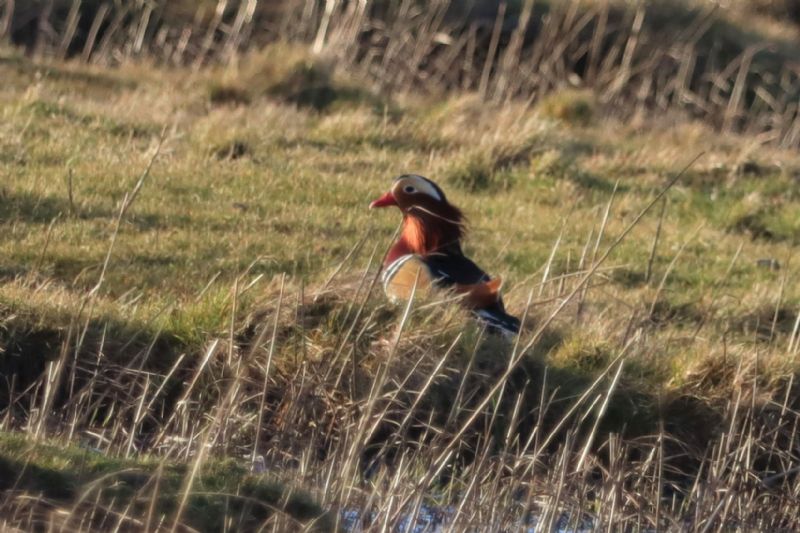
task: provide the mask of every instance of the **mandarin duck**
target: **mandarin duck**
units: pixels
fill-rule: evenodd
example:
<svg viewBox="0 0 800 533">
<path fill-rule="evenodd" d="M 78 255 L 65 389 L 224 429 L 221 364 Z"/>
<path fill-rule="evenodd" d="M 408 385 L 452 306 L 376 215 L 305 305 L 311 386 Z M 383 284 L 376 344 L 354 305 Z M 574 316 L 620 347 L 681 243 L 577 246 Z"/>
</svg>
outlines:
<svg viewBox="0 0 800 533">
<path fill-rule="evenodd" d="M 427 292 L 431 287 L 452 290 L 458 295 L 462 304 L 469 309 L 477 319 L 485 324 L 490 331 L 513 335 L 519 333 L 520 321 L 506 312 L 500 292 L 501 280 L 497 278 L 492 279 L 471 260 L 464 255 L 460 243 L 465 234 L 465 217 L 458 208 L 449 203 L 440 187 L 431 180 L 418 175 L 402 175 L 394 180 L 391 190 L 370 204 L 370 209 L 392 206 L 398 207 L 403 215 L 403 224 L 397 241 L 393 243 L 384 261 L 381 279 L 386 295 L 393 300 L 408 300 L 414 290 Z"/>
</svg>

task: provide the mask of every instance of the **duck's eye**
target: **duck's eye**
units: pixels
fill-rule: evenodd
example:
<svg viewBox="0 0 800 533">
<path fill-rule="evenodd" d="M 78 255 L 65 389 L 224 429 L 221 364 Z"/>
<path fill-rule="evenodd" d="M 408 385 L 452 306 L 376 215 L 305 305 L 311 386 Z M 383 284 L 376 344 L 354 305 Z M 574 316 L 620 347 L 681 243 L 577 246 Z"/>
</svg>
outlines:
<svg viewBox="0 0 800 533">
<path fill-rule="evenodd" d="M 416 189 L 412 186 L 405 186 L 404 188 L 404 192 L 411 194 L 416 192 Z"/>
</svg>

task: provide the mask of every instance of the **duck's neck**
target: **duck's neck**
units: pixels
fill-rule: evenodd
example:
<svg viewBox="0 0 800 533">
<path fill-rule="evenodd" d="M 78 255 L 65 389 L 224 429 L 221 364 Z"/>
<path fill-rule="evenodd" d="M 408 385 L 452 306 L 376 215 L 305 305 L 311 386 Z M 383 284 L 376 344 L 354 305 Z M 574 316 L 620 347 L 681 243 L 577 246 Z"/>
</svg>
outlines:
<svg viewBox="0 0 800 533">
<path fill-rule="evenodd" d="M 387 266 L 403 255 L 414 254 L 423 256 L 433 253 L 461 253 L 460 241 L 462 234 L 462 230 L 460 224 L 428 216 L 424 217 L 406 213 L 404 217 L 402 229 L 399 237 L 390 250 L 384 263 Z"/>
</svg>

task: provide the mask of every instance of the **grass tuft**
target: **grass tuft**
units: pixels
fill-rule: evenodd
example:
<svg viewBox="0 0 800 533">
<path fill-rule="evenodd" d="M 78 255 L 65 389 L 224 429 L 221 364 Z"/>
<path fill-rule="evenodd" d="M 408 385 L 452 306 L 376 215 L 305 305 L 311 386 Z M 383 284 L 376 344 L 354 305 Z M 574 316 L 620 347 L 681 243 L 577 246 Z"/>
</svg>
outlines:
<svg viewBox="0 0 800 533">
<path fill-rule="evenodd" d="M 257 99 L 267 98 L 285 104 L 322 112 L 355 107 L 364 104 L 380 109 L 383 103 L 369 91 L 337 73 L 332 63 L 320 57 L 311 55 L 305 48 L 283 44 L 273 44 L 261 51 L 242 58 L 242 65 L 236 70 L 222 71 L 211 77 L 207 85 L 208 99 L 213 105 L 247 106 Z"/>
<path fill-rule="evenodd" d="M 234 139 L 232 140 L 212 147 L 211 149 L 214 157 L 219 160 L 237 160 L 250 154 L 252 150 L 247 141 L 239 139 Z"/>
<path fill-rule="evenodd" d="M 537 108 L 543 117 L 576 126 L 586 126 L 590 124 L 596 115 L 596 100 L 590 91 L 581 91 L 569 89 L 554 92 L 542 99 Z"/>
<path fill-rule="evenodd" d="M 455 157 L 450 165 L 444 169 L 442 175 L 444 180 L 458 188 L 474 193 L 485 191 L 501 191 L 511 189 L 517 181 L 527 179 L 527 165 L 533 153 L 537 150 L 535 139 L 524 139 L 506 138 L 501 140 L 493 140 L 477 148 L 464 150 Z"/>
<path fill-rule="evenodd" d="M 250 104 L 252 98 L 246 89 L 230 84 L 217 82 L 210 84 L 208 90 L 208 98 L 212 105 L 227 105 L 238 106 Z"/>
</svg>

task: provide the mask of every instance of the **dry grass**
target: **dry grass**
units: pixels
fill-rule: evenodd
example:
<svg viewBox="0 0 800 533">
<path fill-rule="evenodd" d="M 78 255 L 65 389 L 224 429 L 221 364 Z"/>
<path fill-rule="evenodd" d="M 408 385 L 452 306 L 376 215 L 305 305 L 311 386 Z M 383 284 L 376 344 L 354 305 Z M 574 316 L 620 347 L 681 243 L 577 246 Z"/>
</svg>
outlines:
<svg viewBox="0 0 800 533">
<path fill-rule="evenodd" d="M 409 9 L 405 4 L 379 2 L 351 4 L 334 0 L 287 0 L 279 3 L 248 0 L 113 3 L 101 1 L 60 0 L 36 6 L 22 6 L 17 2 L 4 2 L 0 33 L 42 57 L 79 57 L 86 62 L 108 64 L 142 59 L 168 65 L 191 65 L 197 70 L 206 65 L 237 63 L 241 53 L 276 41 L 313 48 L 315 61 L 293 63 L 293 54 L 284 48 L 286 77 L 256 77 L 240 76 L 235 83 L 219 79 L 209 90 L 212 102 L 247 103 L 254 92 L 266 89 L 290 101 L 320 109 L 340 100 L 364 98 L 363 88 L 330 83 L 331 66 L 357 74 L 374 88 L 386 93 L 474 91 L 489 102 L 536 101 L 569 88 L 593 95 L 609 110 L 628 116 L 666 110 L 696 116 L 724 131 L 744 131 L 783 146 L 797 147 L 800 142 L 800 118 L 795 104 L 800 91 L 796 40 L 798 9 L 796 0 L 721 3 L 709 0 L 662 0 L 640 4 L 611 0 L 520 1 L 506 3 L 448 0 L 426 10 Z"/>
<path fill-rule="evenodd" d="M 799 156 L 762 136 L 719 132 L 718 125 L 643 112 L 630 122 L 587 91 L 563 92 L 536 103 L 502 97 L 503 70 L 493 71 L 482 95 L 478 76 L 466 86 L 478 92 L 435 98 L 377 95 L 362 87 L 377 74 L 335 58 L 310 55 L 300 46 L 279 44 L 212 68 L 159 69 L 146 60 L 124 61 L 114 70 L 78 62 L 32 61 L 11 50 L 0 55 L 0 230 L 0 376 L 0 459 L 3 498 L 0 509 L 5 528 L 266 530 L 337 529 L 381 531 L 437 521 L 447 529 L 512 530 L 537 523 L 541 529 L 790 530 L 798 528 L 797 356 L 800 351 L 800 296 L 793 257 L 800 240 Z M 403 309 L 389 305 L 374 285 L 377 265 L 398 220 L 365 209 L 395 175 L 413 170 L 436 178 L 472 219 L 468 251 L 480 264 L 507 280 L 504 290 L 511 310 L 527 318 L 517 343 L 488 337 L 447 302 L 421 301 Z M 421 60 L 391 83 L 412 88 L 428 63 Z M 337 18 L 320 46 L 331 48 L 347 27 Z M 700 151 L 706 154 L 680 173 Z"/>
</svg>

